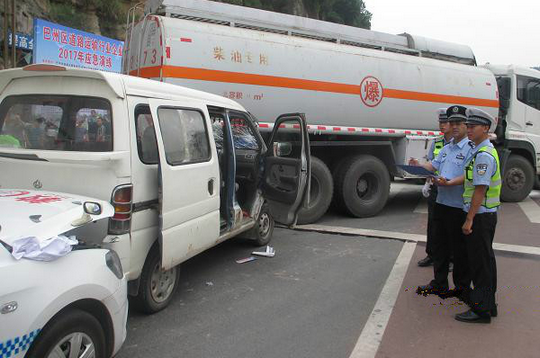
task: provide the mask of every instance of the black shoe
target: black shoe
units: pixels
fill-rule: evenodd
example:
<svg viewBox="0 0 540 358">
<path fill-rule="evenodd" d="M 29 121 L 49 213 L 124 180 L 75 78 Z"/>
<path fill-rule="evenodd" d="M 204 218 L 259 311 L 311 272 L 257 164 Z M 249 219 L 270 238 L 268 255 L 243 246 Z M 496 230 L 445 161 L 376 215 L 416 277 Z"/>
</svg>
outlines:
<svg viewBox="0 0 540 358">
<path fill-rule="evenodd" d="M 451 290 L 442 291 L 438 293 L 438 296 L 442 299 L 446 299 L 450 298 L 455 297 L 459 298 L 461 296 L 462 290 L 456 289 L 449 289 Z"/>
<path fill-rule="evenodd" d="M 467 311 L 463 313 L 455 315 L 455 319 L 462 322 L 471 323 L 491 323 L 491 316 L 488 314 L 480 315 L 470 310 Z"/>
<path fill-rule="evenodd" d="M 436 287 L 430 284 L 426 285 L 418 286 L 418 287 L 416 291 L 417 294 L 426 296 L 430 294 L 444 295 L 448 292 L 448 288 L 442 287 Z"/>
<path fill-rule="evenodd" d="M 496 303 L 495 306 L 495 307 L 490 310 L 490 316 L 493 317 L 497 317 L 498 315 L 498 308 Z"/>
<path fill-rule="evenodd" d="M 426 267 L 434 265 L 433 264 L 433 259 L 428 255 L 423 259 L 419 261 L 418 262 L 418 266 L 422 267 Z"/>
</svg>

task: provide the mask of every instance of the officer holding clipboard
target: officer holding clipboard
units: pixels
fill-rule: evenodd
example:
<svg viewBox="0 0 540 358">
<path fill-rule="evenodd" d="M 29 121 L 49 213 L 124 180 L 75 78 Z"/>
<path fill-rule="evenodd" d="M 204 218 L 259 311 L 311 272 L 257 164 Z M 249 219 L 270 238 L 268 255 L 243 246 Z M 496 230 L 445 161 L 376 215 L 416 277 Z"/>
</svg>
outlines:
<svg viewBox="0 0 540 358">
<path fill-rule="evenodd" d="M 428 217 L 427 226 L 426 257 L 418 261 L 418 266 L 423 267 L 433 265 L 432 243 L 437 232 L 433 215 L 438 191 L 438 187 L 433 184 L 432 178 L 427 177 L 423 190 L 423 195 L 427 197 Z M 427 158 L 429 162 L 433 161 L 438 155 L 444 146 L 448 144 L 452 139 L 452 135 L 446 112 L 447 108 L 442 108 L 437 111 L 440 132 L 444 134 L 434 140 L 429 150 Z"/>
<path fill-rule="evenodd" d="M 463 210 L 463 186 L 456 186 L 440 186 L 434 208 L 434 219 L 437 232 L 432 243 L 434 266 L 434 278 L 429 284 L 419 286 L 417 292 L 424 294 L 431 294 L 448 295 L 448 277 L 450 259 L 453 253 L 454 261 L 453 277 L 457 293 L 467 290 L 470 284 L 466 252 L 462 231 L 462 227 L 466 215 Z M 466 107 L 455 105 L 447 109 L 447 115 L 453 138 L 450 144 L 443 147 L 437 157 L 430 163 L 420 165 L 416 159 L 411 159 L 410 165 L 420 166 L 431 172 L 438 172 L 440 177 L 451 180 L 463 175 L 464 169 L 472 154 L 473 147 L 467 137 L 466 114 Z"/>
</svg>

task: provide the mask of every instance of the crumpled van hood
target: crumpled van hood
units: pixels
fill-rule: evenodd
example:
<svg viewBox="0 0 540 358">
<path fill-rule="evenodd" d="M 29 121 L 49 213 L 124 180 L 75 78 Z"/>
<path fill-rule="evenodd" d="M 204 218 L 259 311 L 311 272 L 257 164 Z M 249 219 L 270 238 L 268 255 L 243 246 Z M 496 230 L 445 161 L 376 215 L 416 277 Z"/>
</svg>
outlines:
<svg viewBox="0 0 540 358">
<path fill-rule="evenodd" d="M 12 246 L 13 241 L 18 239 L 32 236 L 41 240 L 45 240 L 91 222 L 114 216 L 114 208 L 110 203 L 96 199 L 72 194 L 42 191 L 11 189 L 0 189 L 0 241 Z M 86 214 L 82 205 L 86 202 L 98 203 L 102 209 L 100 215 Z"/>
</svg>

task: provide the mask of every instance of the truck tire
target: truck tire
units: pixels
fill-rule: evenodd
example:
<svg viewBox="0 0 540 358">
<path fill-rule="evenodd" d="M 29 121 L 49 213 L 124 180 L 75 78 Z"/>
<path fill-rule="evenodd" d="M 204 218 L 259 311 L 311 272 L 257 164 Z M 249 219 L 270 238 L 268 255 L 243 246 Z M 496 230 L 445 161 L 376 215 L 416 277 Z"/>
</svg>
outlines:
<svg viewBox="0 0 540 358">
<path fill-rule="evenodd" d="M 505 165 L 501 194 L 501 200 L 507 202 L 519 202 L 525 199 L 530 193 L 533 187 L 535 180 L 535 175 L 533 167 L 527 159 L 519 155 L 510 155 Z"/>
<path fill-rule="evenodd" d="M 106 349 L 105 334 L 101 325 L 97 319 L 89 313 L 78 309 L 69 309 L 49 322 L 39 334 L 36 340 L 30 348 L 26 356 L 30 358 L 40 358 L 53 356 L 57 356 L 52 350 L 62 351 L 67 356 L 82 356 L 93 351 L 95 358 L 106 358 Z"/>
<path fill-rule="evenodd" d="M 533 188 L 536 190 L 540 190 L 540 178 L 539 176 L 535 176 L 535 179 Z"/>
<path fill-rule="evenodd" d="M 161 259 L 160 248 L 158 244 L 154 244 L 149 253 L 142 270 L 138 295 L 132 298 L 134 307 L 138 310 L 144 313 L 151 314 L 161 311 L 168 306 L 176 291 L 179 285 L 180 275 L 180 265 L 166 271 L 161 270 Z"/>
<path fill-rule="evenodd" d="M 338 166 L 335 181 L 336 193 L 335 197 L 338 207 L 347 214 L 356 217 L 368 217 L 376 215 L 383 209 L 388 199 L 390 187 L 390 178 L 386 167 L 382 161 L 375 157 L 370 155 L 359 155 L 347 159 L 343 164 Z"/>
<path fill-rule="evenodd" d="M 300 210 L 298 217 L 298 224 L 309 224 L 315 222 L 325 214 L 332 200 L 333 194 L 333 180 L 332 175 L 325 163 L 316 157 L 311 157 L 311 182 L 309 206 Z"/>
</svg>

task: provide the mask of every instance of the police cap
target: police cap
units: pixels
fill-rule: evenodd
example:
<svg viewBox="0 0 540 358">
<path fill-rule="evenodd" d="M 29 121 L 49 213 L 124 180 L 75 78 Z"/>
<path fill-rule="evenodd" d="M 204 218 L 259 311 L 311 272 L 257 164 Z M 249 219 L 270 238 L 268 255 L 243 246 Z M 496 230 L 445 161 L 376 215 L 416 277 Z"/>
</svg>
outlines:
<svg viewBox="0 0 540 358">
<path fill-rule="evenodd" d="M 462 106 L 457 105 L 453 105 L 448 108 L 446 112 L 448 119 L 448 121 L 466 121 L 467 119 L 466 112 L 467 108 Z"/>
<path fill-rule="evenodd" d="M 446 115 L 447 109 L 445 108 L 441 108 L 437 110 L 438 118 L 439 122 L 447 122 L 448 120 L 447 113 Z"/>
<path fill-rule="evenodd" d="M 490 132 L 494 131 L 497 124 L 496 120 L 489 114 L 482 110 L 475 108 L 470 108 L 466 110 L 467 118 L 466 124 L 475 125 L 485 125 L 490 127 Z"/>
</svg>

